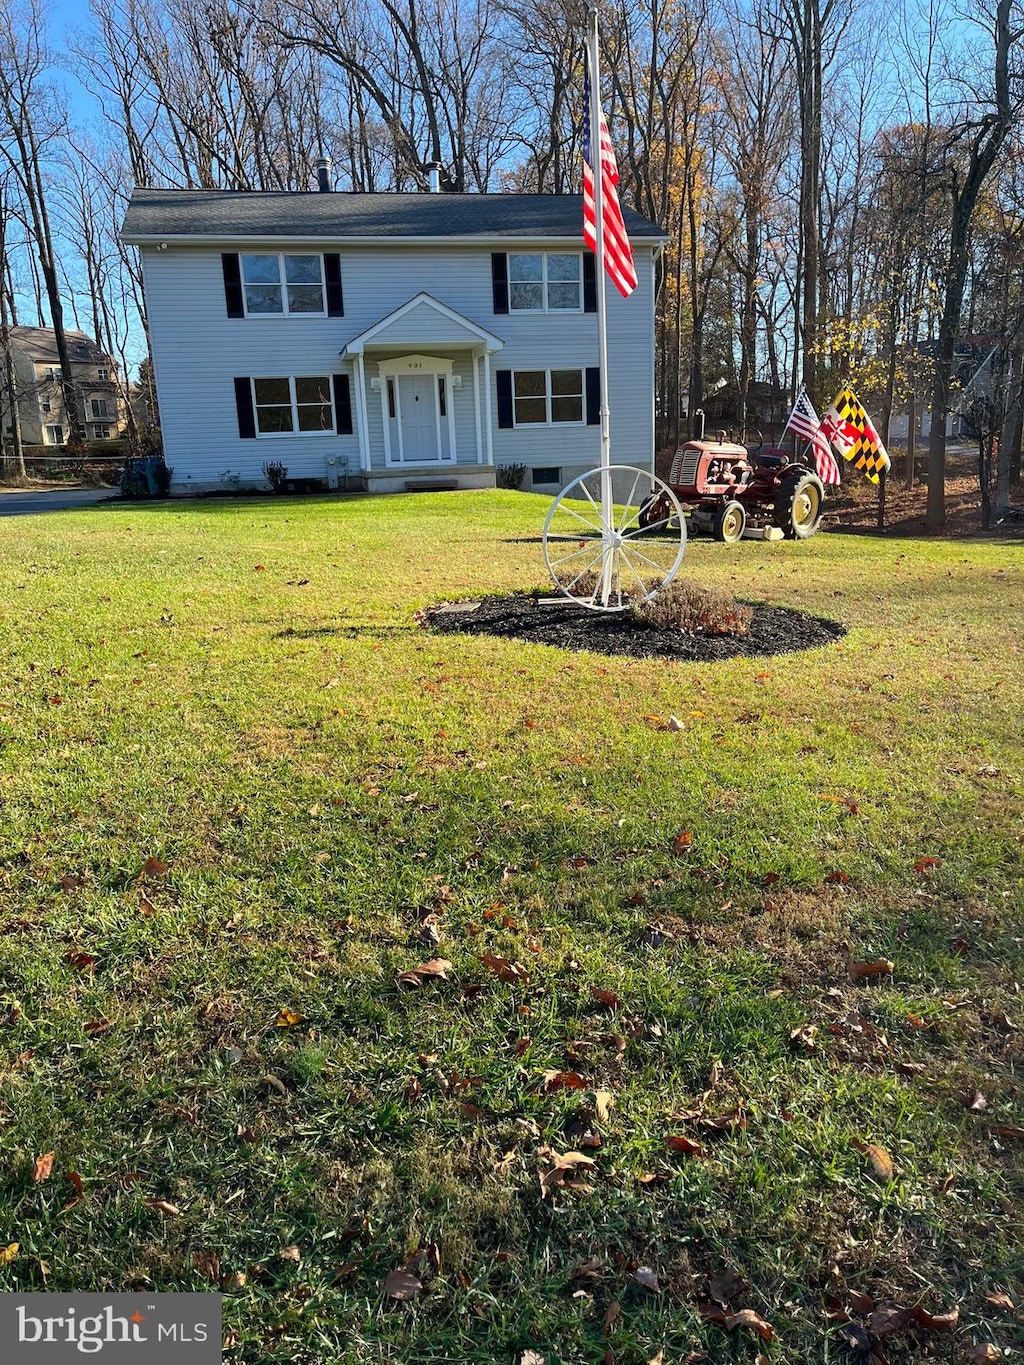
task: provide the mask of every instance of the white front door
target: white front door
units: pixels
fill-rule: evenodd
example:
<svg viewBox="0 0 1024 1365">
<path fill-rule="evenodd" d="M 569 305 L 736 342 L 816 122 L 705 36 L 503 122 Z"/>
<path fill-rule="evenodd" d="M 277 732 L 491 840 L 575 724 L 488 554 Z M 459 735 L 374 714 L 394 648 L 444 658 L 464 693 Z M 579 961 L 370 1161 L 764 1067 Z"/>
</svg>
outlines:
<svg viewBox="0 0 1024 1365">
<path fill-rule="evenodd" d="M 429 374 L 417 375 L 398 375 L 402 459 L 406 464 L 441 460 L 441 453 L 438 447 L 438 383 L 436 375 Z"/>
</svg>

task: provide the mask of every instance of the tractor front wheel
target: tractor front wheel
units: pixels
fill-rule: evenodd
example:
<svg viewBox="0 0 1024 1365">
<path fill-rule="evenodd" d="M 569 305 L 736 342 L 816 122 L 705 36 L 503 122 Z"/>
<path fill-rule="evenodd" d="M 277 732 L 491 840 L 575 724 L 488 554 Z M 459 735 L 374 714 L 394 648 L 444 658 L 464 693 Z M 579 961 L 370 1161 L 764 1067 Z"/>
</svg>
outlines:
<svg viewBox="0 0 1024 1365">
<path fill-rule="evenodd" d="M 811 470 L 804 469 L 794 472 L 782 481 L 775 496 L 773 520 L 775 526 L 781 528 L 787 539 L 805 539 L 814 535 L 820 525 L 823 509 L 824 487 L 819 477 Z"/>
<path fill-rule="evenodd" d="M 729 544 L 735 544 L 741 540 L 746 524 L 746 513 L 742 504 L 735 500 L 729 500 L 716 512 L 713 525 L 713 532 L 715 540 Z"/>
</svg>

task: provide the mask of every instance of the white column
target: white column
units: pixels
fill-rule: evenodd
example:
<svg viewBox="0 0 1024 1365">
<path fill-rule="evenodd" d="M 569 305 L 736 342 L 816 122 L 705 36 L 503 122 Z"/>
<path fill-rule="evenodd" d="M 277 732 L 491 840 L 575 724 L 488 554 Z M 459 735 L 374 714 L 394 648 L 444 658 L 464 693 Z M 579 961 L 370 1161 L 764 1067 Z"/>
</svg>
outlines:
<svg viewBox="0 0 1024 1365">
<path fill-rule="evenodd" d="M 479 362 L 480 357 L 474 351 L 472 355 L 475 420 L 476 443 L 477 463 L 484 463 L 484 457 L 482 439 L 480 393 L 480 380 L 481 368 Z"/>
<path fill-rule="evenodd" d="M 486 430 L 486 465 L 493 465 L 494 461 L 493 454 L 493 424 L 492 413 L 490 353 L 485 350 L 484 355 L 484 383 Z"/>
<path fill-rule="evenodd" d="M 368 422 L 368 412 L 366 402 L 366 383 L 364 357 L 363 353 L 359 352 L 356 357 L 357 407 L 359 430 L 360 469 L 368 473 L 371 467 L 369 443 Z"/>
<path fill-rule="evenodd" d="M 456 433 L 454 412 L 456 391 L 454 385 L 454 362 L 445 380 L 446 386 L 446 401 L 450 459 L 454 463 L 458 462 L 456 446 Z M 439 457 L 441 453 L 439 448 Z"/>
</svg>

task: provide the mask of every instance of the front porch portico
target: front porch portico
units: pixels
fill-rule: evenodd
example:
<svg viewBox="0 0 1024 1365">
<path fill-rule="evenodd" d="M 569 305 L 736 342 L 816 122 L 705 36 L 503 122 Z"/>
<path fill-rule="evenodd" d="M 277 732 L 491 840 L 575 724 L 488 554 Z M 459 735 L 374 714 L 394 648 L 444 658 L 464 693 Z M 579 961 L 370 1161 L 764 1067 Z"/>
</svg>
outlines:
<svg viewBox="0 0 1024 1365">
<path fill-rule="evenodd" d="M 353 363 L 355 410 L 362 481 L 376 491 L 391 491 L 429 475 L 453 479 L 458 487 L 493 487 L 491 356 L 505 345 L 500 338 L 422 292 L 348 342 L 341 354 Z"/>
</svg>

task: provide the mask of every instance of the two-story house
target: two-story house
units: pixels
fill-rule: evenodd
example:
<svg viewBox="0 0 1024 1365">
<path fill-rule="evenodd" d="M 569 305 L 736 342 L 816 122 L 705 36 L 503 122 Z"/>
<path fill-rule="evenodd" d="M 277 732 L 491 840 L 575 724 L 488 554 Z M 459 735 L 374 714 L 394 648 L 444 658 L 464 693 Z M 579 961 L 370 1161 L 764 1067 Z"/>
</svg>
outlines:
<svg viewBox="0 0 1024 1365">
<path fill-rule="evenodd" d="M 262 484 L 264 463 L 283 463 L 291 478 L 321 478 L 326 486 L 394 492 L 436 481 L 463 488 L 493 486 L 497 466 L 526 465 L 526 486 L 552 491 L 600 461 L 600 398 L 594 257 L 583 245 L 580 196 L 318 192 L 135 190 L 122 228 L 123 240 L 140 248 L 165 455 L 173 471 L 172 493 L 208 490 L 229 481 Z M 654 446 L 654 265 L 665 236 L 654 224 L 626 211 L 640 282 L 630 299 L 607 290 L 613 460 L 651 468 Z"/>
<path fill-rule="evenodd" d="M 16 392 L 13 398 L 7 391 L 5 376 L 0 368 L 0 410 L 5 431 L 9 436 L 13 431 L 12 411 L 16 403 L 23 444 L 60 446 L 70 438 L 71 425 L 66 414 L 58 352 L 53 329 L 16 326 L 9 330 Z M 124 402 L 119 389 L 116 362 L 82 331 L 66 330 L 65 337 L 79 410 L 88 441 L 103 441 L 124 434 Z"/>
</svg>

